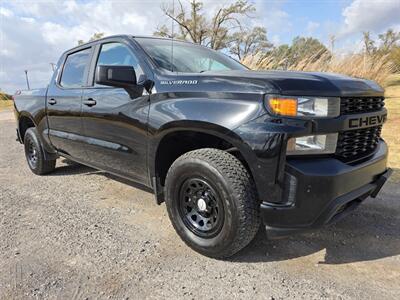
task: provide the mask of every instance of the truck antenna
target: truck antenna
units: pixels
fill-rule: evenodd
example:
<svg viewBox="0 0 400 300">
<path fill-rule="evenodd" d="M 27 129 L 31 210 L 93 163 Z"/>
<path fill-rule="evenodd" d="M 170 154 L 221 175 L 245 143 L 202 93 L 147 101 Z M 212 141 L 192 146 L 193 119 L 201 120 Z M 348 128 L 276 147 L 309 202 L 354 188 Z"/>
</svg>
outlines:
<svg viewBox="0 0 400 300">
<path fill-rule="evenodd" d="M 173 60 L 174 54 L 173 56 L 174 44 L 174 21 L 175 20 L 171 19 L 171 52 L 171 59 L 170 57 L 171 65 L 171 72 L 173 72 Z M 172 13 L 173 17 L 175 13 L 174 11 L 175 5 L 175 0 L 172 0 Z"/>
<path fill-rule="evenodd" d="M 30 90 L 30 88 L 28 76 L 28 70 L 24 70 L 26 79 L 26 82 L 28 90 Z"/>
</svg>

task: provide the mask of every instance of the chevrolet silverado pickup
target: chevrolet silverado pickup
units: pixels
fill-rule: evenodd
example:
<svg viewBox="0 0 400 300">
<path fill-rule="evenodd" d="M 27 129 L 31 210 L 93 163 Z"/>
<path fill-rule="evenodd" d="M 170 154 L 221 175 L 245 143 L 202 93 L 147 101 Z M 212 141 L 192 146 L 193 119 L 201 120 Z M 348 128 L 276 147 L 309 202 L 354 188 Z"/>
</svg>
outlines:
<svg viewBox="0 0 400 300">
<path fill-rule="evenodd" d="M 381 130 L 387 116 L 382 88 L 372 81 L 325 73 L 278 71 L 252 71 L 226 55 L 196 44 L 168 39 L 120 35 L 105 38 L 76 47 L 62 54 L 47 89 L 25 91 L 15 95 L 15 113 L 18 139 L 24 146 L 28 167 L 36 174 L 41 175 L 54 171 L 57 157 L 63 157 L 126 178 L 154 192 L 157 204 L 165 202 L 170 219 L 177 233 L 187 245 L 204 255 L 216 258 L 226 258 L 241 250 L 252 240 L 262 224 L 272 239 L 330 224 L 354 209 L 369 196 L 375 197 L 391 173 L 387 165 L 388 147 L 381 137 Z"/>
</svg>

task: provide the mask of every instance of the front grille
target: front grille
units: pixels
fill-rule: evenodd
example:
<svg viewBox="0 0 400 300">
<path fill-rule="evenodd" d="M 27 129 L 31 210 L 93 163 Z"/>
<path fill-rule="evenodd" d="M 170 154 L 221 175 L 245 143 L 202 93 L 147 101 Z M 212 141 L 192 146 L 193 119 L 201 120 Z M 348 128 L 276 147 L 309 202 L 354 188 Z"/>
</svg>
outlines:
<svg viewBox="0 0 400 300">
<path fill-rule="evenodd" d="M 373 152 L 376 148 L 379 142 L 382 126 L 379 126 L 362 129 L 339 132 L 337 146 L 335 154 L 337 157 L 345 161 L 349 161 L 358 159 L 364 157 Z"/>
<path fill-rule="evenodd" d="M 351 114 L 355 114 L 371 112 L 377 111 L 381 110 L 384 106 L 384 97 L 341 97 L 341 106 L 340 110 L 342 115 Z"/>
</svg>

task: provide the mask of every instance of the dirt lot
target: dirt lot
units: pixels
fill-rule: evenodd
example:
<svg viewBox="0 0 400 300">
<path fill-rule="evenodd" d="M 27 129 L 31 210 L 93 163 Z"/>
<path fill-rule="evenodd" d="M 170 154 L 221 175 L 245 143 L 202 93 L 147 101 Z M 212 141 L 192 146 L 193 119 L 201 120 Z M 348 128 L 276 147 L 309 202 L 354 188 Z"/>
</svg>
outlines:
<svg viewBox="0 0 400 300">
<path fill-rule="evenodd" d="M 398 182 L 389 182 L 376 200 L 371 198 L 349 217 L 335 225 L 317 232 L 269 242 L 261 230 L 253 243 L 229 261 L 218 261 L 201 256 L 192 251 L 180 241 L 169 222 L 164 205 L 157 206 L 149 193 L 136 189 L 130 184 L 89 168 L 60 160 L 56 173 L 43 177 L 34 176 L 27 168 L 21 147 L 15 140 L 14 123 L 11 112 L 0 112 L 0 299 L 60 298 L 75 299 L 97 298 L 114 299 L 177 298 L 200 299 L 226 299 L 239 298 L 262 299 L 300 298 L 305 299 L 335 298 L 380 299 L 400 299 L 400 190 Z"/>
</svg>

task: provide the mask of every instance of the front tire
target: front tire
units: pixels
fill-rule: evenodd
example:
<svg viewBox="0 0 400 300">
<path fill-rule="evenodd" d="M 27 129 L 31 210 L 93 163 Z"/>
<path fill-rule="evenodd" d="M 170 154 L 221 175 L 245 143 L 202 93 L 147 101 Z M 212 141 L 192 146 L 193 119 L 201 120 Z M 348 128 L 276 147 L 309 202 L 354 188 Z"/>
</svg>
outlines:
<svg viewBox="0 0 400 300">
<path fill-rule="evenodd" d="M 173 163 L 168 172 L 165 185 L 166 191 L 166 204 L 169 216 L 175 229 L 184 242 L 190 247 L 201 254 L 215 258 L 227 258 L 238 252 L 251 242 L 260 227 L 259 204 L 256 198 L 254 185 L 250 175 L 241 162 L 234 156 L 222 150 L 206 148 L 192 151 L 181 156 Z"/>
<path fill-rule="evenodd" d="M 34 174 L 39 175 L 43 175 L 51 172 L 55 169 L 56 159 L 50 160 L 46 160 L 45 153 L 39 139 L 38 133 L 36 128 L 29 128 L 26 132 L 24 137 L 24 141 L 25 155 L 30 169 Z"/>
</svg>

